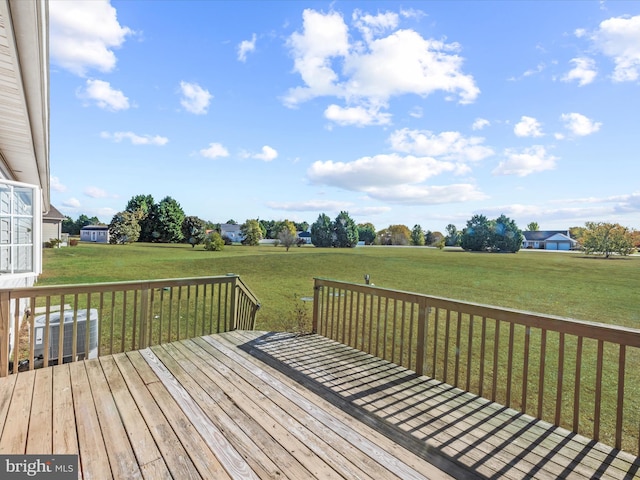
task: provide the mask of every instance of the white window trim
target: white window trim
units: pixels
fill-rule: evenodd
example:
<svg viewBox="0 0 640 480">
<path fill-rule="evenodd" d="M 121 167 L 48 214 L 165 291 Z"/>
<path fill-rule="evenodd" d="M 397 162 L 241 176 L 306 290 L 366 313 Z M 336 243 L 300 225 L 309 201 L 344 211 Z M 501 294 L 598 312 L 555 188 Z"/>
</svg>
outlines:
<svg viewBox="0 0 640 480">
<path fill-rule="evenodd" d="M 39 186 L 22 182 L 18 182 L 0 178 L 0 185 L 8 185 L 12 187 L 28 188 L 33 190 L 33 197 L 32 212 L 33 224 L 31 271 L 24 272 L 8 273 L 10 272 L 0 274 L 0 277 L 23 278 L 27 278 L 37 276 L 42 273 L 42 192 Z M 13 222 L 11 222 L 11 231 L 13 228 Z M 11 216 L 13 219 L 13 211 Z"/>
</svg>

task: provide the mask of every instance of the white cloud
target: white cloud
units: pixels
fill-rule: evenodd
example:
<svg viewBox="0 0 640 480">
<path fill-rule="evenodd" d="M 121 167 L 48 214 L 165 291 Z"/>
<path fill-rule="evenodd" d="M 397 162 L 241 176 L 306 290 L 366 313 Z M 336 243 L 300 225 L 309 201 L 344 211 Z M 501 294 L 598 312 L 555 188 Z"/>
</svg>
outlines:
<svg viewBox="0 0 640 480">
<path fill-rule="evenodd" d="M 188 112 L 195 114 L 206 114 L 208 107 L 213 96 L 208 90 L 204 89 L 196 83 L 192 83 L 181 81 L 180 84 L 180 89 L 182 96 L 180 103 Z"/>
<path fill-rule="evenodd" d="M 104 190 L 94 186 L 90 186 L 86 188 L 85 188 L 83 192 L 86 196 L 93 198 L 105 198 L 109 197 L 108 193 Z"/>
<path fill-rule="evenodd" d="M 391 114 L 380 112 L 378 108 L 367 108 L 360 106 L 343 108 L 332 103 L 324 112 L 325 117 L 341 126 L 352 125 L 360 127 L 371 125 L 387 125 L 391 123 Z"/>
<path fill-rule="evenodd" d="M 419 183 L 430 177 L 449 171 L 453 171 L 457 168 L 453 163 L 439 161 L 429 157 L 401 156 L 395 153 L 388 155 L 377 155 L 373 157 L 364 157 L 349 163 L 328 161 L 318 161 L 313 163 L 307 172 L 308 178 L 312 183 L 332 186 L 354 191 L 368 191 L 372 188 L 383 187 L 389 187 L 406 184 Z"/>
<path fill-rule="evenodd" d="M 566 75 L 560 79 L 565 82 L 570 82 L 577 79 L 579 86 L 583 86 L 593 82 L 597 74 L 594 60 L 586 57 L 578 57 L 580 58 L 575 58 L 570 61 L 574 66 Z"/>
<path fill-rule="evenodd" d="M 398 25 L 399 17 L 397 13 L 393 12 L 378 13 L 377 15 L 366 14 L 357 9 L 353 13 L 352 17 L 355 25 L 361 32 L 367 43 L 371 42 L 374 37 L 378 37 L 388 31 L 395 29 Z"/>
<path fill-rule="evenodd" d="M 599 28 L 594 34 L 592 38 L 597 48 L 605 55 L 611 58 L 614 62 L 615 66 L 612 78 L 614 82 L 634 81 L 638 80 L 640 72 L 640 15 L 632 17 L 615 17 L 607 19 L 600 23 Z"/>
<path fill-rule="evenodd" d="M 72 197 L 62 202 L 63 206 L 74 208 L 78 208 L 81 206 L 81 202 L 77 199 L 73 197 Z"/>
<path fill-rule="evenodd" d="M 277 151 L 271 147 L 267 145 L 262 147 L 261 153 L 256 154 L 252 155 L 252 158 L 262 160 L 266 162 L 270 162 L 278 157 Z"/>
<path fill-rule="evenodd" d="M 409 115 L 414 118 L 422 118 L 423 116 L 423 111 L 422 107 L 416 106 L 417 107 L 413 107 L 409 112 Z"/>
<path fill-rule="evenodd" d="M 116 57 L 112 49 L 122 46 L 126 37 L 133 34 L 132 30 L 119 24 L 116 9 L 110 5 L 109 0 L 95 0 L 91 1 L 49 1 L 50 38 L 50 52 L 52 62 L 80 76 L 84 76 L 88 69 L 96 69 L 103 72 L 111 72 L 116 66 Z"/>
<path fill-rule="evenodd" d="M 223 145 L 219 143 L 210 143 L 208 148 L 199 150 L 200 155 L 204 157 L 213 159 L 223 157 L 229 157 L 229 152 Z"/>
<path fill-rule="evenodd" d="M 514 132 L 516 136 L 521 137 L 539 137 L 543 136 L 541 129 L 541 125 L 535 118 L 527 116 L 522 116 L 520 121 L 514 127 Z"/>
<path fill-rule="evenodd" d="M 367 194 L 372 198 L 377 200 L 408 205 L 429 205 L 475 201 L 486 199 L 487 195 L 477 189 L 476 185 L 468 184 L 451 184 L 453 185 L 435 186 L 427 186 L 403 185 L 396 188 L 376 188 L 367 190 Z"/>
<path fill-rule="evenodd" d="M 536 145 L 529 148 L 526 148 L 520 151 L 513 149 L 509 149 L 505 150 L 505 154 L 506 160 L 501 162 L 493 172 L 494 175 L 516 175 L 521 177 L 540 172 L 554 169 L 558 159 L 552 155 L 548 154 L 543 146 Z"/>
<path fill-rule="evenodd" d="M 50 179 L 50 188 L 55 191 L 58 192 L 65 192 L 68 188 L 60 182 L 59 178 L 55 176 L 51 176 Z"/>
<path fill-rule="evenodd" d="M 308 9 L 303 12 L 303 32 L 295 32 L 289 37 L 287 44 L 294 59 L 294 71 L 300 75 L 304 85 L 289 90 L 283 102 L 288 106 L 294 107 L 310 99 L 322 96 L 331 96 L 344 99 L 349 105 L 341 111 L 333 109 L 338 119 L 343 120 L 346 112 L 352 113 L 374 112 L 381 108 L 386 108 L 390 97 L 413 93 L 424 97 L 441 90 L 450 97 L 458 96 L 460 103 L 472 103 L 480 92 L 472 76 L 462 73 L 462 58 L 458 54 L 461 47 L 457 44 L 424 38 L 414 30 L 398 29 L 384 37 L 389 31 L 397 27 L 398 15 L 389 12 L 373 16 L 356 12 L 354 19 L 356 27 L 361 30 L 363 40 L 352 39 L 355 32 L 350 32 L 342 16 L 336 12 L 325 14 Z M 334 67 L 334 63 L 343 66 L 339 71 Z M 353 110 L 357 107 L 362 107 L 361 111 Z"/>
<path fill-rule="evenodd" d="M 307 201 L 281 202 L 267 202 L 267 207 L 278 210 L 295 211 L 338 211 L 350 209 L 354 203 L 348 202 L 325 200 L 309 200 Z"/>
<path fill-rule="evenodd" d="M 111 87 L 110 83 L 102 80 L 87 79 L 86 84 L 86 88 L 78 90 L 76 94 L 78 98 L 87 101 L 87 103 L 94 102 L 100 108 L 112 111 L 126 110 L 130 108 L 129 100 L 122 92 Z"/>
<path fill-rule="evenodd" d="M 154 136 L 150 135 L 138 135 L 132 132 L 116 132 L 112 133 L 106 132 L 101 132 L 101 138 L 108 139 L 118 143 L 127 138 L 134 145 L 152 145 L 163 146 L 168 143 L 168 138 L 157 135 Z"/>
<path fill-rule="evenodd" d="M 569 113 L 567 114 L 562 114 L 561 119 L 565 122 L 565 126 L 572 134 L 579 136 L 586 136 L 594 133 L 598 131 L 603 124 L 600 122 L 595 122 L 582 114 L 576 113 Z"/>
<path fill-rule="evenodd" d="M 256 40 L 257 38 L 255 33 L 254 33 L 251 40 L 243 40 L 238 46 L 238 60 L 242 62 L 246 62 L 247 54 L 255 51 Z"/>
<path fill-rule="evenodd" d="M 490 126 L 490 121 L 486 119 L 482 118 L 477 118 L 472 125 L 472 130 L 481 130 L 485 128 L 486 127 Z"/>
<path fill-rule="evenodd" d="M 495 154 L 492 149 L 483 145 L 484 137 L 464 137 L 460 132 L 443 132 L 436 134 L 426 130 L 412 130 L 405 128 L 394 132 L 389 136 L 389 141 L 393 149 L 400 152 L 432 157 L 441 157 L 447 160 L 453 160 L 461 162 L 470 161 L 478 161 Z"/>
</svg>

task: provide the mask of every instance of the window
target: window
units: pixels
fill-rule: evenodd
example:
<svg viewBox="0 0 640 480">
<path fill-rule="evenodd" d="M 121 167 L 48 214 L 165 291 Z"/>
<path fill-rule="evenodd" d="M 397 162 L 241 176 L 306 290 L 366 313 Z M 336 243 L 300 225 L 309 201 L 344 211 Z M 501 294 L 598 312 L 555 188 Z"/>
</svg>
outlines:
<svg viewBox="0 0 640 480">
<path fill-rule="evenodd" d="M 37 242 L 40 227 L 38 222 L 40 217 L 39 199 L 37 187 L 0 180 L 0 274 L 37 273 L 39 261 L 39 246 Z"/>
</svg>

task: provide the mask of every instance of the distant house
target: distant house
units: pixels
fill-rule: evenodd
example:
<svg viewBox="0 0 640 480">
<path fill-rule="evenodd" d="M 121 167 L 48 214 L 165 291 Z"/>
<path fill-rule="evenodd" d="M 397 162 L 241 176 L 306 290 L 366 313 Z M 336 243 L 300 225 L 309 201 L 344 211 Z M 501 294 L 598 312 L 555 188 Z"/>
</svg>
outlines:
<svg viewBox="0 0 640 480">
<path fill-rule="evenodd" d="M 299 239 L 303 240 L 305 244 L 311 244 L 311 233 L 306 231 L 301 231 L 296 233 Z"/>
<path fill-rule="evenodd" d="M 53 239 L 62 239 L 62 221 L 64 220 L 65 216 L 52 205 L 50 205 L 48 212 L 42 216 L 42 235 L 43 243 Z"/>
<path fill-rule="evenodd" d="M 573 249 L 577 246 L 577 241 L 571 238 L 568 230 L 562 230 L 558 231 L 522 231 L 524 238 L 522 245 L 522 249 L 533 249 L 556 250 L 568 251 Z"/>
<path fill-rule="evenodd" d="M 241 242 L 244 240 L 244 236 L 241 231 L 241 226 L 236 224 L 220 224 L 220 233 L 223 238 L 226 236 L 228 238 L 233 242 Z"/>
<path fill-rule="evenodd" d="M 80 233 L 80 240 L 82 241 L 100 243 L 109 243 L 109 227 L 105 225 L 90 225 L 81 228 Z"/>
</svg>

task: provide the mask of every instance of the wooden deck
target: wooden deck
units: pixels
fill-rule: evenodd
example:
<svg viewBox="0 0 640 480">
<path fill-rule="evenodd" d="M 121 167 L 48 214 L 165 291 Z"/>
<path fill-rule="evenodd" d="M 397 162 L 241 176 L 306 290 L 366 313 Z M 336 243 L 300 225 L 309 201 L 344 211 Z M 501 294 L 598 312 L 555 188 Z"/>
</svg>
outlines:
<svg viewBox="0 0 640 480">
<path fill-rule="evenodd" d="M 186 340 L 143 350 L 26 372 L 0 379 L 0 454 L 79 454 L 81 478 L 115 479 L 150 478 L 237 478 L 345 479 L 428 478 L 637 478 L 640 459 L 531 418 L 317 335 L 300 336 L 278 333 L 240 331 Z"/>
</svg>

